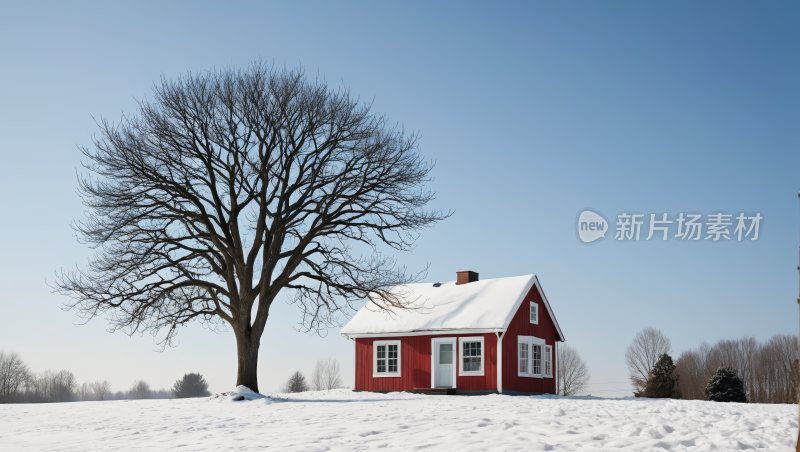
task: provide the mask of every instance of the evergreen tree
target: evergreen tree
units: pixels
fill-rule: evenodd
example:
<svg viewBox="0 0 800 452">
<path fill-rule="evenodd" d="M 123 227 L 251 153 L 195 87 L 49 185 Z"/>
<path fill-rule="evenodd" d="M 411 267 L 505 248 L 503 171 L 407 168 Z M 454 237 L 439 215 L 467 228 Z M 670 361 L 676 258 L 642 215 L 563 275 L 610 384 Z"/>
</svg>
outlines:
<svg viewBox="0 0 800 452">
<path fill-rule="evenodd" d="M 299 370 L 293 374 L 289 378 L 282 389 L 282 392 L 292 393 L 303 392 L 310 390 L 304 376 Z"/>
<path fill-rule="evenodd" d="M 731 367 L 726 367 L 718 369 L 709 381 L 705 389 L 706 400 L 720 402 L 731 402 L 746 403 L 746 395 L 742 381 Z"/>
<path fill-rule="evenodd" d="M 198 373 L 190 373 L 184 375 L 182 379 L 176 381 L 172 389 L 173 394 L 175 398 L 206 397 L 210 395 L 208 388 L 208 384 L 202 375 Z"/>
<path fill-rule="evenodd" d="M 678 374 L 675 371 L 676 366 L 674 364 L 671 356 L 666 353 L 662 353 L 650 373 L 644 393 L 644 397 L 655 398 L 680 398 Z"/>
</svg>

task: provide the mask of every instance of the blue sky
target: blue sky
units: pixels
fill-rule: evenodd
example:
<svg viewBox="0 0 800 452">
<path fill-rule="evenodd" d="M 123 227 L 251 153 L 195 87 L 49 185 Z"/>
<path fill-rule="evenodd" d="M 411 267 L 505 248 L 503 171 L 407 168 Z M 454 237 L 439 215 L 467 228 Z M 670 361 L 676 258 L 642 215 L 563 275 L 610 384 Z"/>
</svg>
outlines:
<svg viewBox="0 0 800 452">
<path fill-rule="evenodd" d="M 703 341 L 752 335 L 762 340 L 778 333 L 798 333 L 798 308 L 799 162 L 800 77 L 798 5 L 790 2 L 609 2 L 164 2 L 110 3 L 22 2 L 0 6 L 0 132 L 3 252 L 0 261 L 0 348 L 21 352 L 33 370 L 69 368 L 81 380 L 109 379 L 119 391 L 141 377 L 163 388 L 188 371 L 204 373 L 215 391 L 229 389 L 235 381 L 235 349 L 232 333 L 218 335 L 194 325 L 181 333 L 181 346 L 159 353 L 151 338 L 107 333 L 102 318 L 78 327 L 79 318 L 58 308 L 62 300 L 46 286 L 56 269 L 83 263 L 90 252 L 74 240 L 68 224 L 84 214 L 75 190 L 80 157 L 77 146 L 90 144 L 97 117 L 116 118 L 131 110 L 159 78 L 228 65 L 244 66 L 258 57 L 287 67 L 302 63 L 310 75 L 321 74 L 333 85 L 344 84 L 391 119 L 421 133 L 421 152 L 437 162 L 434 207 L 456 210 L 452 217 L 424 233 L 413 252 L 396 256 L 413 270 L 430 263 L 429 280 L 453 280 L 457 269 L 474 268 L 483 279 L 537 273 L 566 336 L 589 363 L 595 395 L 630 395 L 622 353 L 636 331 L 654 325 L 672 338 L 674 355 Z M 613 222 L 619 212 L 666 213 L 761 212 L 760 240 L 686 243 L 678 240 L 617 243 L 610 237 L 589 247 L 576 240 L 576 215 L 588 206 Z M 294 370 L 310 371 L 317 359 L 333 355 L 342 362 L 348 384 L 352 385 L 353 347 L 334 330 L 324 339 L 293 331 L 299 312 L 278 302 L 262 342 L 259 377 L 262 390 L 274 389 Z"/>
</svg>

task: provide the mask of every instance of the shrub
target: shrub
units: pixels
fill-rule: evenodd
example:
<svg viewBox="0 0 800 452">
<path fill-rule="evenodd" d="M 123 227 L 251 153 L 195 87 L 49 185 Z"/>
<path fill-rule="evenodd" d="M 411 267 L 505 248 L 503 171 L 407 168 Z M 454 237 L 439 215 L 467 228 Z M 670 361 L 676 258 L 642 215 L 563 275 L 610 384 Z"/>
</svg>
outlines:
<svg viewBox="0 0 800 452">
<path fill-rule="evenodd" d="M 720 402 L 731 402 L 746 403 L 746 396 L 742 380 L 738 377 L 733 369 L 729 367 L 724 367 L 718 369 L 709 381 L 705 389 L 706 400 Z"/>
</svg>

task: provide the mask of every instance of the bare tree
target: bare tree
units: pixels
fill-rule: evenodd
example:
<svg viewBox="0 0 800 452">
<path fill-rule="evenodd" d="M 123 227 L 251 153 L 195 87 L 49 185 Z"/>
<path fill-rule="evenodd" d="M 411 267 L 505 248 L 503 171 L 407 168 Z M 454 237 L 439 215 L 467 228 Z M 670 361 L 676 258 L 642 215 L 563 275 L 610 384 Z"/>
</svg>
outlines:
<svg viewBox="0 0 800 452">
<path fill-rule="evenodd" d="M 173 393 L 171 389 L 163 388 L 161 389 L 154 389 L 149 391 L 147 398 L 154 399 L 170 399 L 175 398 Z"/>
<path fill-rule="evenodd" d="M 304 375 L 299 371 L 297 371 L 291 375 L 287 381 L 286 381 L 281 389 L 281 392 L 288 393 L 293 393 L 304 392 L 309 390 L 309 388 Z"/>
<path fill-rule="evenodd" d="M 342 382 L 341 377 L 340 365 L 338 361 L 330 357 L 328 365 L 328 369 L 326 381 L 326 389 L 330 390 L 333 389 L 339 389 L 344 386 Z"/>
<path fill-rule="evenodd" d="M 111 383 L 106 380 L 101 381 L 96 381 L 91 384 L 92 391 L 95 398 L 102 401 L 109 397 L 111 393 Z"/>
<path fill-rule="evenodd" d="M 133 384 L 130 391 L 132 398 L 140 399 L 144 399 L 149 397 L 150 389 L 150 385 L 146 381 L 142 380 L 136 380 Z"/>
<path fill-rule="evenodd" d="M 258 391 L 256 359 L 272 302 L 284 288 L 302 312 L 302 329 L 323 334 L 326 327 L 339 324 L 339 314 L 353 311 L 353 302 L 370 296 L 378 307 L 388 311 L 412 307 L 413 301 L 389 288 L 418 280 L 424 271 L 411 275 L 382 249 L 410 250 L 422 231 L 451 214 L 424 208 L 436 195 L 426 188 L 433 166 L 418 154 L 418 135 L 393 126 L 343 88 L 330 89 L 322 79 L 306 80 L 303 68 L 277 70 L 259 62 L 243 70 L 231 68 L 162 81 L 153 88 L 153 100 L 139 100 L 137 114 L 123 116 L 118 123 L 99 120 L 100 133 L 92 149 L 83 147 L 88 175 L 80 175 L 78 191 L 87 207 L 87 219 L 73 225 L 81 239 L 98 250 L 86 268 L 60 272 L 53 289 L 72 298 L 64 307 L 88 319 L 105 314 L 115 331 L 159 333 L 162 345 L 171 345 L 180 326 L 196 320 L 213 329 L 229 324 L 237 340 L 237 384 Z M 368 254 L 358 255 L 351 246 L 356 243 Z"/>
<path fill-rule="evenodd" d="M 324 377 L 323 360 L 319 360 L 316 364 L 314 369 L 311 375 L 310 382 L 310 386 L 311 390 L 316 391 L 324 390 L 323 389 L 325 385 L 324 382 L 325 378 Z"/>
<path fill-rule="evenodd" d="M 556 378 L 557 382 L 556 393 L 565 396 L 576 395 L 587 391 L 590 376 L 587 365 L 582 359 L 575 348 L 565 344 L 560 344 L 557 348 L 556 364 L 557 370 Z"/>
<path fill-rule="evenodd" d="M 28 401 L 49 403 L 56 402 L 68 402 L 72 400 L 75 390 L 78 386 L 77 381 L 73 373 L 67 370 L 62 370 L 58 372 L 54 372 L 50 370 L 46 370 L 40 374 L 36 375 L 29 379 L 29 383 L 31 390 L 31 396 Z"/>
<path fill-rule="evenodd" d="M 625 354 L 625 358 L 629 373 L 629 378 L 633 387 L 635 392 L 640 393 L 645 390 L 650 373 L 661 355 L 665 353 L 671 353 L 671 340 L 662 333 L 659 329 L 652 327 L 647 327 L 637 333 L 632 342 L 627 348 Z"/>
<path fill-rule="evenodd" d="M 15 352 L 7 352 L 0 350 L 0 403 L 10 403 L 17 400 L 25 384 L 28 380 L 30 376 L 28 369 L 19 353 Z"/>
<path fill-rule="evenodd" d="M 62 402 L 66 402 L 71 400 L 78 382 L 74 375 L 71 371 L 63 370 L 55 374 L 53 386 L 54 396 L 54 400 Z"/>
<path fill-rule="evenodd" d="M 800 360 L 800 342 L 797 336 L 782 334 L 772 336 L 766 346 L 770 351 L 774 371 L 770 372 L 769 382 L 769 387 L 774 389 L 768 396 L 771 403 L 797 403 L 798 401 L 792 390 L 800 381 L 793 370 L 796 361 Z"/>
<path fill-rule="evenodd" d="M 790 397 L 791 403 L 796 403 L 800 402 L 800 396 L 797 395 L 800 394 L 800 360 L 797 359 L 792 362 L 791 367 L 791 379 L 792 385 L 790 391 Z"/>
<path fill-rule="evenodd" d="M 45 380 L 42 375 L 31 373 L 29 377 L 25 382 L 25 385 L 23 401 L 28 403 L 47 402 L 45 395 Z"/>
<path fill-rule="evenodd" d="M 718 368 L 731 367 L 741 378 L 746 392 L 747 400 L 754 403 L 796 403 L 792 393 L 796 378 L 792 368 L 794 361 L 800 358 L 800 350 L 797 336 L 785 335 L 776 335 L 761 344 L 754 337 L 745 337 L 733 340 L 723 339 L 712 345 L 703 342 L 697 349 L 690 349 L 682 352 L 676 363 L 676 371 L 680 377 L 681 397 L 685 399 L 705 400 L 704 389 Z"/>
<path fill-rule="evenodd" d="M 89 382 L 84 382 L 81 384 L 76 386 L 76 393 L 78 400 L 83 401 L 90 400 L 93 395 L 91 390 L 91 386 Z"/>
<path fill-rule="evenodd" d="M 689 400 L 705 400 L 704 390 L 709 378 L 705 370 L 705 355 L 696 350 L 686 350 L 681 353 L 676 361 L 676 373 L 678 374 L 680 383 L 679 388 L 681 392 L 681 398 Z"/>
<path fill-rule="evenodd" d="M 333 358 L 328 358 L 326 359 L 320 359 L 316 364 L 311 379 L 311 388 L 316 391 L 323 390 L 338 389 L 344 387 L 341 379 L 340 366 L 337 360 Z"/>
</svg>

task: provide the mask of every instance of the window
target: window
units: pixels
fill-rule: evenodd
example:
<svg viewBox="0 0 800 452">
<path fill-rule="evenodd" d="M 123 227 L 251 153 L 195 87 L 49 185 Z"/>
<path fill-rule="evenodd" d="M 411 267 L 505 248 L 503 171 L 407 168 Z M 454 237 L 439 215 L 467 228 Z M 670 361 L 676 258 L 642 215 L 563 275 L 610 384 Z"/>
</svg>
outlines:
<svg viewBox="0 0 800 452">
<path fill-rule="evenodd" d="M 530 323 L 533 324 L 538 324 L 538 304 L 534 302 L 530 302 Z"/>
<path fill-rule="evenodd" d="M 519 352 L 519 375 L 524 376 L 528 375 L 528 368 L 529 370 L 528 363 L 529 359 L 528 358 L 528 348 L 529 344 L 526 342 L 518 342 Z"/>
<path fill-rule="evenodd" d="M 545 361 L 545 368 L 544 377 L 553 377 L 552 366 L 552 346 L 548 345 L 544 345 Z"/>
<path fill-rule="evenodd" d="M 532 347 L 532 352 L 533 358 L 532 364 L 533 368 L 532 373 L 537 375 L 542 373 L 541 370 L 541 351 L 542 347 L 538 344 L 534 344 Z"/>
<path fill-rule="evenodd" d="M 393 341 L 374 341 L 373 346 L 374 366 L 373 377 L 400 377 L 400 346 L 401 342 L 398 339 Z"/>
<path fill-rule="evenodd" d="M 481 368 L 481 355 L 482 351 L 480 342 L 465 342 L 463 345 L 463 369 L 465 372 L 474 371 L 479 371 Z"/>
<path fill-rule="evenodd" d="M 542 367 L 543 366 L 542 359 L 543 349 L 546 347 L 544 339 L 537 338 L 532 336 L 518 336 L 518 376 L 540 378 L 543 376 Z M 546 357 L 545 366 L 549 362 Z"/>
<path fill-rule="evenodd" d="M 460 375 L 471 376 L 480 376 L 484 375 L 484 337 L 464 337 L 459 339 L 461 352 L 460 363 Z"/>
</svg>

